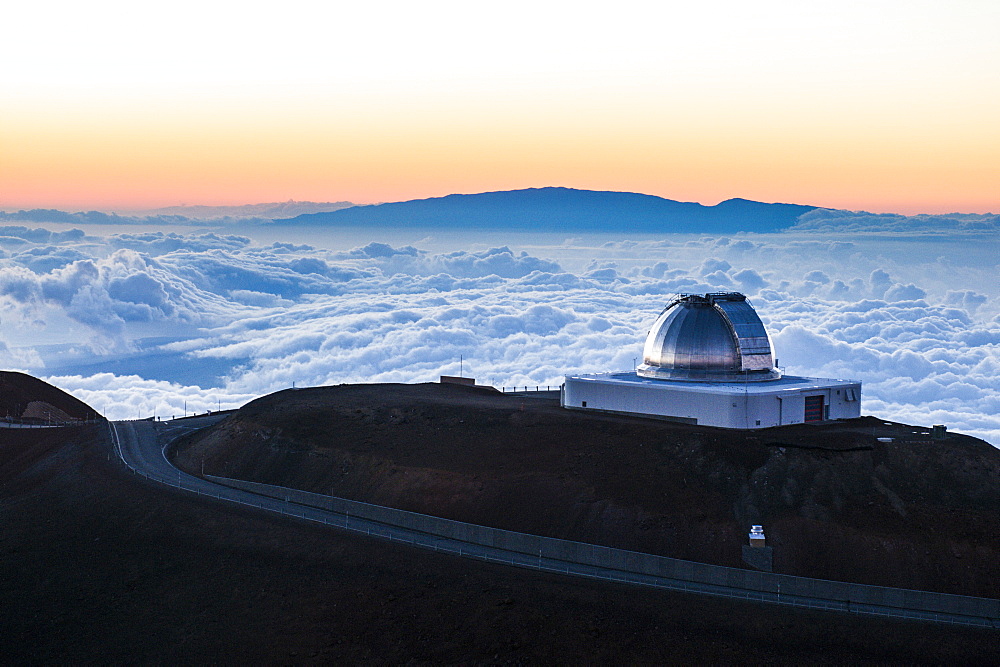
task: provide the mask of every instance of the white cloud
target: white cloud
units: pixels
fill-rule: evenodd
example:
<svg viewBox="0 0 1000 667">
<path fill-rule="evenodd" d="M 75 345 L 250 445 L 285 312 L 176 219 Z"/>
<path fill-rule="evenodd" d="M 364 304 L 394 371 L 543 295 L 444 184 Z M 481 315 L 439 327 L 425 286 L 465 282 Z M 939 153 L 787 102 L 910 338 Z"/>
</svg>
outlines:
<svg viewBox="0 0 1000 667">
<path fill-rule="evenodd" d="M 906 285 L 894 285 L 886 291 L 884 298 L 889 301 L 899 301 L 924 299 L 927 295 L 924 290 L 911 283 Z"/>
<path fill-rule="evenodd" d="M 129 419 L 154 416 L 166 418 L 188 414 L 235 408 L 258 397 L 250 394 L 239 394 L 163 381 L 148 380 L 135 375 L 120 376 L 109 373 L 98 373 L 87 377 L 75 376 L 52 376 L 44 378 L 49 382 L 73 394 L 101 413 L 115 419 Z"/>
<path fill-rule="evenodd" d="M 911 234 L 946 235 L 959 233 L 978 234 L 989 234 L 1000 232 L 1000 215 L 990 214 L 973 214 L 921 215 L 907 216 L 896 214 L 874 214 L 862 211 L 855 212 L 843 210 L 817 209 L 800 217 L 793 230 L 797 232 L 854 233 L 900 233 Z"/>
<path fill-rule="evenodd" d="M 987 296 L 971 290 L 949 290 L 946 294 L 945 302 L 961 308 L 971 313 L 973 313 L 988 300 Z"/>
<path fill-rule="evenodd" d="M 185 250 L 193 252 L 202 252 L 215 249 L 232 251 L 244 248 L 251 244 L 251 240 L 247 237 L 231 235 L 221 235 L 214 233 L 209 233 L 193 235 L 183 235 L 172 232 L 168 233 L 158 232 L 149 232 L 145 233 L 126 233 L 113 235 L 108 238 L 108 244 L 114 248 L 124 248 L 138 251 L 154 256 L 180 250 Z"/>
<path fill-rule="evenodd" d="M 0 239 L 6 239 L 17 244 L 30 243 L 60 243 L 84 240 L 85 234 L 80 228 L 54 232 L 44 228 L 30 228 L 23 226 L 0 226 Z"/>
<path fill-rule="evenodd" d="M 77 249 L 51 246 L 31 248 L 14 254 L 10 257 L 13 261 L 26 267 L 37 273 L 46 273 L 52 270 L 82 259 L 86 259 L 87 255 Z"/>
<path fill-rule="evenodd" d="M 994 267 L 978 257 L 974 241 L 945 268 L 940 248 L 911 245 L 905 258 L 876 243 L 788 237 L 574 241 L 522 251 L 509 246 L 432 252 L 413 246 L 371 242 L 346 250 L 325 250 L 316 243 L 281 242 L 259 247 L 246 236 L 158 234 L 115 235 L 105 249 L 66 242 L 60 246 L 39 233 L 28 257 L 68 259 L 33 271 L 15 256 L 0 259 L 0 312 L 9 362 L 46 376 L 115 417 L 180 413 L 186 399 L 190 410 L 232 406 L 286 386 L 348 382 L 419 382 L 458 372 L 460 356 L 466 373 L 497 385 L 557 385 L 565 373 L 630 368 L 640 358 L 644 333 L 672 293 L 737 288 L 749 294 L 772 334 L 778 358 L 789 373 L 860 379 L 865 383 L 863 409 L 886 418 L 925 424 L 941 422 L 1000 444 L 1000 328 Z M 30 331 L 51 332 L 68 322 L 76 327 L 70 352 L 34 346 Z M 135 373 L 92 375 L 96 364 L 127 359 Z M 216 378 L 214 387 L 187 378 Z"/>
<path fill-rule="evenodd" d="M 768 284 L 766 280 L 756 271 L 752 269 L 743 269 L 732 274 L 732 278 L 736 281 L 743 292 L 749 294 L 753 294 L 757 292 Z"/>
</svg>

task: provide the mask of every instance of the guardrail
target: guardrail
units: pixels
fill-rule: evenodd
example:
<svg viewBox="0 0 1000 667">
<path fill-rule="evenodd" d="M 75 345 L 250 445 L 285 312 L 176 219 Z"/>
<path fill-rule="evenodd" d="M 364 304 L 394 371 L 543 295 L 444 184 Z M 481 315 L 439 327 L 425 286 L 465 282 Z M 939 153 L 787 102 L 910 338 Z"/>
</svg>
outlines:
<svg viewBox="0 0 1000 667">
<path fill-rule="evenodd" d="M 556 392 L 560 391 L 560 386 L 544 386 L 540 385 L 530 386 L 526 385 L 520 386 L 506 387 L 507 386 L 501 387 L 501 393 L 537 393 Z"/>
<path fill-rule="evenodd" d="M 21 429 L 50 428 L 59 428 L 76 426 L 97 423 L 105 420 L 102 419 L 93 419 L 62 421 L 47 421 L 43 422 L 4 418 L 0 420 L 0 428 Z"/>
<path fill-rule="evenodd" d="M 1000 600 L 783 575 L 694 562 L 650 554 L 487 527 L 372 504 L 261 483 L 209 476 L 218 492 L 206 493 L 195 485 L 204 481 L 177 470 L 177 476 L 150 475 L 133 467 L 124 458 L 116 427 L 109 425 L 120 460 L 134 473 L 181 489 L 395 541 L 509 565 L 688 592 L 801 607 L 993 628 L 1000 628 Z M 250 493 L 261 499 L 256 504 L 240 498 L 239 493 Z"/>
</svg>

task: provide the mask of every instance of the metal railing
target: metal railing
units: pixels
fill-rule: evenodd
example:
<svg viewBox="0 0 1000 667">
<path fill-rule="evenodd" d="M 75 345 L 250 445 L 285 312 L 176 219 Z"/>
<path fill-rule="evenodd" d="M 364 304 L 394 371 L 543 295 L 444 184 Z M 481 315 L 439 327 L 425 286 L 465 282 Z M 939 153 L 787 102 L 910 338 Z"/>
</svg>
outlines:
<svg viewBox="0 0 1000 667">
<path fill-rule="evenodd" d="M 46 420 L 42 421 L 35 419 L 23 419 L 6 417 L 8 418 L 0 418 L 0 428 L 22 429 L 27 428 L 31 429 L 38 428 L 59 428 L 77 426 L 102 422 L 104 418 L 99 418 L 61 421 L 57 420 Z"/>
<path fill-rule="evenodd" d="M 561 386 L 547 386 L 537 385 L 533 386 L 523 385 L 508 387 L 505 386 L 501 388 L 502 393 L 527 393 L 550 392 L 559 391 Z"/>
</svg>

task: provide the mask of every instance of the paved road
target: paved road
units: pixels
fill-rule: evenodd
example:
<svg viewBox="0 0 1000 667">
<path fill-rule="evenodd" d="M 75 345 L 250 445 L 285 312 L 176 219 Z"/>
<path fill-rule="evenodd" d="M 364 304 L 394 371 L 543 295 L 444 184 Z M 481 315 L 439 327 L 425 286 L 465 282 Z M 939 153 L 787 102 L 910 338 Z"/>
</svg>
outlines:
<svg viewBox="0 0 1000 667">
<path fill-rule="evenodd" d="M 135 474 L 196 493 L 336 527 L 439 551 L 511 565 L 587 577 L 746 600 L 820 609 L 1000 628 L 1000 618 L 993 613 L 988 617 L 936 613 L 915 609 L 860 604 L 838 599 L 782 594 L 780 583 L 776 592 L 760 591 L 625 571 L 546 557 L 541 551 L 536 555 L 449 538 L 324 508 L 324 497 L 266 485 L 243 484 L 243 488 L 235 488 L 181 472 L 170 463 L 165 452 L 171 441 L 187 432 L 205 427 L 222 419 L 223 415 L 167 422 L 135 421 L 109 423 L 112 441 L 121 459 Z M 295 501 L 303 495 L 314 496 L 315 500 Z M 990 608 L 996 606 L 994 601 L 988 601 Z"/>
<path fill-rule="evenodd" d="M 181 423 L 141 421 L 115 422 L 110 425 L 117 450 L 124 463 L 137 474 L 176 487 L 213 497 L 383 538 L 449 553 L 523 567 L 631 583 L 641 583 L 674 589 L 761 601 L 779 601 L 774 596 L 763 593 L 729 590 L 724 588 L 572 563 L 557 559 L 525 554 L 438 536 L 352 515 L 294 502 L 289 495 L 277 498 L 227 486 L 180 471 L 169 462 L 165 452 L 171 441 L 188 431 L 203 428 L 219 420 L 222 416 L 185 420 Z M 811 607 L 836 608 L 811 603 Z M 281 487 L 269 487 L 272 491 Z"/>
<path fill-rule="evenodd" d="M 545 569 L 566 573 L 573 573 L 570 564 L 560 560 L 526 556 L 522 554 L 455 540 L 326 509 L 294 502 L 290 497 L 274 497 L 228 486 L 188 474 L 174 467 L 167 458 L 166 451 L 171 441 L 189 431 L 203 428 L 221 419 L 221 416 L 169 422 L 131 421 L 110 423 L 113 443 L 123 462 L 136 474 L 179 488 L 205 495 L 333 526 L 440 551 L 505 563 Z M 608 569 L 606 578 L 622 581 L 628 580 L 624 573 Z M 594 570 L 584 565 L 579 568 Z M 269 487 L 273 490 L 281 487 Z"/>
<path fill-rule="evenodd" d="M 303 516 L 303 512 L 294 511 L 286 502 L 222 485 L 184 472 L 173 466 L 167 458 L 166 449 L 171 442 L 185 433 L 205 427 L 222 419 L 221 415 L 194 419 L 176 420 L 169 422 L 131 421 L 110 423 L 113 443 L 121 459 L 134 473 L 165 484 L 204 495 L 280 513 Z M 324 523 L 330 523 L 320 510 L 316 510 L 303 517 Z"/>
</svg>

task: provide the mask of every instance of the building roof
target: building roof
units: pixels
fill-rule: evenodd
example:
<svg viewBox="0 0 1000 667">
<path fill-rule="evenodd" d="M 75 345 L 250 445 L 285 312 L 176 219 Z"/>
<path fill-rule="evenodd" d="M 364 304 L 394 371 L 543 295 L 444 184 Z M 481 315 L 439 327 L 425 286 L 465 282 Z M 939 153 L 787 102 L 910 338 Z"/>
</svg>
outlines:
<svg viewBox="0 0 1000 667">
<path fill-rule="evenodd" d="M 679 389 L 687 391 L 737 395 L 750 394 L 769 394 L 796 393 L 804 391 L 821 390 L 844 387 L 846 385 L 861 385 L 860 381 L 844 379 L 836 379 L 795 376 L 784 376 L 771 382 L 711 381 L 696 382 L 663 380 L 641 376 L 636 372 L 612 372 L 609 373 L 586 374 L 567 376 L 568 379 L 626 386 L 644 385 L 652 389 Z"/>
</svg>

